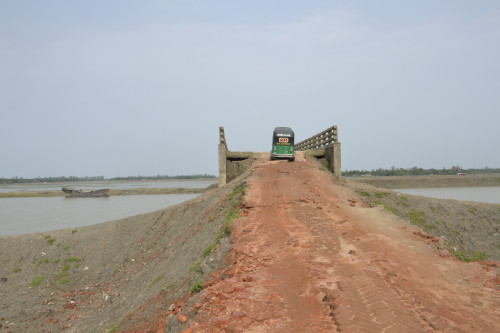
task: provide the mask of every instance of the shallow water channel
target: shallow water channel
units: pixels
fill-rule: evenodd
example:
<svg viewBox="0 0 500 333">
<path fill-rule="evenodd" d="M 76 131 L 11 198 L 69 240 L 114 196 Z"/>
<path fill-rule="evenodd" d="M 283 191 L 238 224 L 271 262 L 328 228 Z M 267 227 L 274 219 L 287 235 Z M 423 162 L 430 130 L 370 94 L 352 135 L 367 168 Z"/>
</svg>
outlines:
<svg viewBox="0 0 500 333">
<path fill-rule="evenodd" d="M 49 231 L 58 229 L 73 228 L 100 223 L 149 212 L 157 210 L 186 201 L 195 197 L 200 194 L 171 194 L 167 195 L 144 195 L 114 196 L 102 198 L 77 198 L 55 197 L 11 198 L 0 198 L 0 236 Z"/>
</svg>

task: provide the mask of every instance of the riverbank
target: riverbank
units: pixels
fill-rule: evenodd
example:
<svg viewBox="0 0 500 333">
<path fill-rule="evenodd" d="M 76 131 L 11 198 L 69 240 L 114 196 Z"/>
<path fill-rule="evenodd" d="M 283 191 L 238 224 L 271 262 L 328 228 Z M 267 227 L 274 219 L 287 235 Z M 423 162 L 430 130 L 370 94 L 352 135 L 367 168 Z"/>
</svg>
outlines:
<svg viewBox="0 0 500 333">
<path fill-rule="evenodd" d="M 346 177 L 345 179 L 388 189 L 422 188 L 435 188 L 458 187 L 475 187 L 500 186 L 500 174 L 469 174 L 465 175 L 442 175 L 420 176 L 374 176 L 352 177 Z"/>
<path fill-rule="evenodd" d="M 177 194 L 200 194 L 205 192 L 218 186 L 215 184 L 205 188 L 145 188 L 123 189 L 110 189 L 109 193 L 111 196 L 132 195 L 142 195 Z M 33 197 L 52 197 L 63 196 L 66 194 L 60 190 L 54 190 L 52 191 L 26 191 L 4 192 L 0 192 L 0 198 L 10 198 Z"/>
</svg>

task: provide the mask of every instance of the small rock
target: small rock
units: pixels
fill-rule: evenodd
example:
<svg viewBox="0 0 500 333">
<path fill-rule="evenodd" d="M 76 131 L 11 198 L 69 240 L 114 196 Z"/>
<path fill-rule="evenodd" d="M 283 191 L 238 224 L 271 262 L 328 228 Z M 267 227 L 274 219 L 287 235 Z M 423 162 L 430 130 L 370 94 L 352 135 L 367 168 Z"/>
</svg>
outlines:
<svg viewBox="0 0 500 333">
<path fill-rule="evenodd" d="M 182 314 L 178 316 L 177 315 L 177 320 L 181 323 L 185 323 L 187 320 L 187 316 Z"/>
<path fill-rule="evenodd" d="M 176 309 L 176 305 L 175 304 L 171 304 L 168 309 L 170 311 L 174 311 Z"/>
</svg>

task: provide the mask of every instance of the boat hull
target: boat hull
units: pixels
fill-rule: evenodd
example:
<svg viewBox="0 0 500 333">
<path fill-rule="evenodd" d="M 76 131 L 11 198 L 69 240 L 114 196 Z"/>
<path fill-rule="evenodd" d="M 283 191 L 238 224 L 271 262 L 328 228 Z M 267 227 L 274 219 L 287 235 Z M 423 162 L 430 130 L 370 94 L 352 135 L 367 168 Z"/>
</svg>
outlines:
<svg viewBox="0 0 500 333">
<path fill-rule="evenodd" d="M 62 188 L 62 191 L 65 193 L 66 197 L 109 197 L 109 189 L 102 189 L 93 191 L 75 190 L 70 189 L 66 188 Z"/>
</svg>

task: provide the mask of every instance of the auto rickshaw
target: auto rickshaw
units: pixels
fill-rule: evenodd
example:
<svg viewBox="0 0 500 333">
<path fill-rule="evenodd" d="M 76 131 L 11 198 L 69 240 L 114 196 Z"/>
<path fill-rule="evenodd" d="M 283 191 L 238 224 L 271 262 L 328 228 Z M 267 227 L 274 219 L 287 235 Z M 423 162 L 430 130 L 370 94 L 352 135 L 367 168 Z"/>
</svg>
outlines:
<svg viewBox="0 0 500 333">
<path fill-rule="evenodd" d="M 270 155 L 271 160 L 280 159 L 287 159 L 291 162 L 295 160 L 294 134 L 293 130 L 288 127 L 276 127 L 273 132 L 272 149 Z"/>
</svg>

